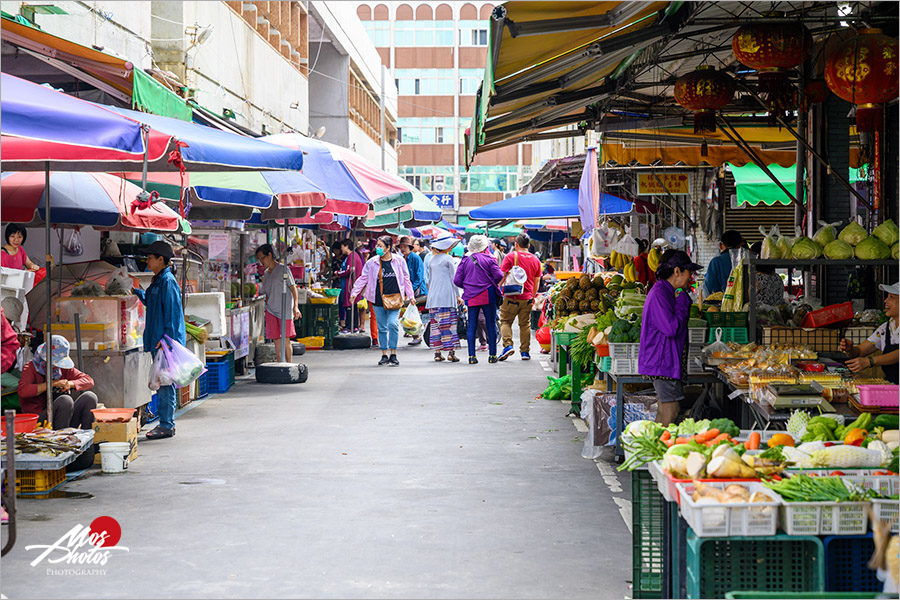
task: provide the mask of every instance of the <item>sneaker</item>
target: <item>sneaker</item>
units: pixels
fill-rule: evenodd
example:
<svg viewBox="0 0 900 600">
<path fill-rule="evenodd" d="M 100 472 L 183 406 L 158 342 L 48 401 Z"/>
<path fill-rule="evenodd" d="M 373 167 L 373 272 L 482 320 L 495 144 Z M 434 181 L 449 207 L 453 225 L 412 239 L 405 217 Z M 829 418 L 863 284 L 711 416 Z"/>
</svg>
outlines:
<svg viewBox="0 0 900 600">
<path fill-rule="evenodd" d="M 498 357 L 495 355 L 491 355 L 488 359 L 488 363 L 493 364 L 498 362 Z"/>
<path fill-rule="evenodd" d="M 339 335 L 345 335 L 350 333 L 350 330 L 346 328 L 341 328 L 339 331 Z"/>
<path fill-rule="evenodd" d="M 388 356 L 384 355 L 382 355 L 382 356 L 379 362 L 378 361 L 378 366 L 386 365 L 390 363 L 390 360 Z"/>
<path fill-rule="evenodd" d="M 379 345 L 379 343 L 377 339 L 373 339 L 372 342 L 372 347 L 378 347 Z"/>
<path fill-rule="evenodd" d="M 530 354 L 529 352 L 520 352 L 521 358 L 521 360 L 526 361 L 531 359 Z"/>
<path fill-rule="evenodd" d="M 487 350 L 488 348 L 487 344 L 482 344 L 478 346 L 477 351 L 482 352 Z"/>
<path fill-rule="evenodd" d="M 396 355 L 395 354 L 390 356 L 389 361 L 389 365 L 392 366 L 399 366 L 400 364 L 398 359 Z"/>
<path fill-rule="evenodd" d="M 505 361 L 509 357 L 514 354 L 514 350 L 512 346 L 506 346 L 502 351 L 498 357 L 499 361 Z"/>
<path fill-rule="evenodd" d="M 471 365 L 478 364 L 478 359 L 474 356 L 470 356 L 467 363 Z"/>
<path fill-rule="evenodd" d="M 420 337 L 415 337 L 411 340 L 413 341 L 408 342 L 408 346 L 413 346 L 418 345 L 422 343 L 422 338 Z"/>
</svg>

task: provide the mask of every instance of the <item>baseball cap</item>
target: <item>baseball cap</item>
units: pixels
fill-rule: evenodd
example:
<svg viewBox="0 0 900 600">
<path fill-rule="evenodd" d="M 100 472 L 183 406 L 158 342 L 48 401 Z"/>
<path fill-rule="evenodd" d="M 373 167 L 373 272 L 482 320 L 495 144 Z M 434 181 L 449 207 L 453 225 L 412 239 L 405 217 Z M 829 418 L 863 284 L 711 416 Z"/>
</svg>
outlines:
<svg viewBox="0 0 900 600">
<path fill-rule="evenodd" d="M 879 289 L 889 294 L 896 295 L 900 294 L 900 281 L 892 285 L 879 284 Z"/>
<path fill-rule="evenodd" d="M 700 270 L 704 267 L 696 263 L 692 262 L 688 254 L 683 251 L 675 251 L 664 263 L 660 264 L 660 267 L 679 268 L 683 270 L 694 271 Z"/>
<path fill-rule="evenodd" d="M 174 258 L 174 251 L 170 245 L 163 241 L 155 241 L 143 251 L 145 255 L 154 255 L 170 259 Z"/>
</svg>

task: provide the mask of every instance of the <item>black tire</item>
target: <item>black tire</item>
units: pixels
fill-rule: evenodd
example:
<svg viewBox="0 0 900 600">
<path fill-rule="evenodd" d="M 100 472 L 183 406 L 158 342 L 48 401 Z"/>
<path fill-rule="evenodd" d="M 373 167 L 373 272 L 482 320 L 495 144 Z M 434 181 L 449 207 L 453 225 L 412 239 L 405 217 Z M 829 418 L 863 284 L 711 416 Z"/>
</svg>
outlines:
<svg viewBox="0 0 900 600">
<path fill-rule="evenodd" d="M 333 348 L 337 350 L 363 349 L 371 347 L 371 339 L 368 335 L 362 334 L 342 334 L 334 337 L 333 340 Z"/>
<path fill-rule="evenodd" d="M 297 342 L 293 342 L 292 345 L 293 356 L 301 356 L 305 354 L 306 348 L 304 344 Z"/>
<path fill-rule="evenodd" d="M 275 384 L 291 384 L 304 382 L 308 376 L 306 366 L 293 363 L 286 363 L 274 362 L 257 365 L 256 370 L 256 379 L 258 383 Z M 306 377 L 301 378 L 301 371 Z"/>
<path fill-rule="evenodd" d="M 299 372 L 298 383 L 303 383 L 307 382 L 308 378 L 308 367 L 304 364 L 299 364 L 297 365 Z"/>
</svg>

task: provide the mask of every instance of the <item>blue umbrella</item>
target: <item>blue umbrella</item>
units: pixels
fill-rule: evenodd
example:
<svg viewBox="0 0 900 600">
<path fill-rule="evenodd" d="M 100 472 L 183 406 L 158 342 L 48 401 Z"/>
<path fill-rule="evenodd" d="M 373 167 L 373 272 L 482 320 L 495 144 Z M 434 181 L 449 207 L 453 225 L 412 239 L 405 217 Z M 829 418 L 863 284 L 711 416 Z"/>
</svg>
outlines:
<svg viewBox="0 0 900 600">
<path fill-rule="evenodd" d="M 578 204 L 578 189 L 563 188 L 518 196 L 495 202 L 473 210 L 469 214 L 470 218 L 478 220 L 512 220 L 574 218 L 579 217 Z M 632 202 L 609 194 L 601 194 L 599 214 L 618 214 L 631 212 Z"/>
</svg>

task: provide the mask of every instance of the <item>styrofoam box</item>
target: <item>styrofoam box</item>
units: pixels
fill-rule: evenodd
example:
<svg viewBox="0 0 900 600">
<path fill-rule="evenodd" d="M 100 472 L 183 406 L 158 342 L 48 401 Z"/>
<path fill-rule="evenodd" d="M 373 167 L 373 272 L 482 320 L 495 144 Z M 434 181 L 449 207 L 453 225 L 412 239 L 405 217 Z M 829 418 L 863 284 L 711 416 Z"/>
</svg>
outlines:
<svg viewBox="0 0 900 600">
<path fill-rule="evenodd" d="M 779 495 L 760 483 L 752 482 L 731 483 L 725 482 L 707 482 L 705 485 L 724 490 L 728 485 L 741 485 L 749 490 L 751 496 L 756 492 L 762 492 L 772 498 L 773 502 L 745 502 L 706 504 L 693 502 L 692 496 L 695 487 L 693 483 L 676 483 L 681 500 L 680 509 L 685 520 L 699 537 L 754 536 L 770 536 L 775 534 L 779 512 L 778 508 L 783 502 Z"/>
<path fill-rule="evenodd" d="M 0 267 L 0 283 L 3 287 L 24 290 L 25 293 L 30 292 L 34 285 L 35 273 L 31 271 Z"/>
<path fill-rule="evenodd" d="M 211 336 L 222 336 L 227 331 L 225 317 L 225 297 L 223 292 L 209 292 L 207 293 L 192 293 L 186 294 L 185 303 L 185 314 L 197 316 L 211 321 L 212 329 Z"/>
</svg>

